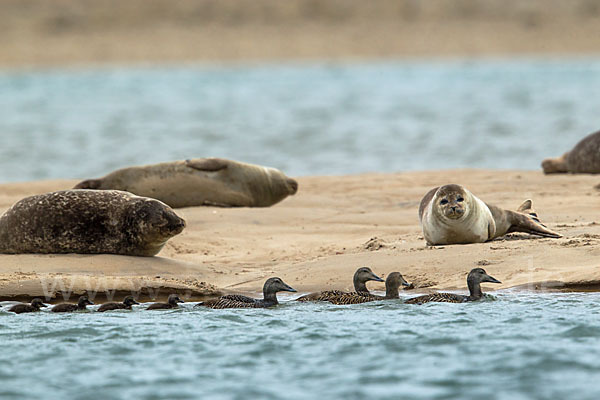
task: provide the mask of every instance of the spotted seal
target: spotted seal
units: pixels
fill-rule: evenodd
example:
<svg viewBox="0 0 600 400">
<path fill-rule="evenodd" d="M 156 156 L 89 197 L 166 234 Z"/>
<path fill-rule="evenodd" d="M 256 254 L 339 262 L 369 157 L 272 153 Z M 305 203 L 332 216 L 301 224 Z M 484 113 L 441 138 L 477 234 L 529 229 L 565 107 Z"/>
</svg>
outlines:
<svg viewBox="0 0 600 400">
<path fill-rule="evenodd" d="M 573 149 L 557 158 L 549 158 L 542 161 L 542 167 L 545 174 L 562 173 L 586 173 L 595 174 L 600 173 L 600 130 L 587 136 L 578 142 Z"/>
<path fill-rule="evenodd" d="M 0 219 L 0 253 L 10 254 L 29 253 L 46 253 L 114 254 L 134 256 L 153 256 L 159 252 L 168 239 L 182 232 L 186 223 L 169 207 L 158 200 L 137 196 L 121 191 L 65 190 L 27 197 L 13 205 Z"/>
<path fill-rule="evenodd" d="M 119 169 L 101 178 L 84 180 L 75 186 L 76 189 L 123 190 L 139 195 L 157 199 L 175 208 L 207 205 L 229 207 L 268 207 L 297 192 L 298 183 L 277 169 L 218 158 L 201 158 Z"/>
<path fill-rule="evenodd" d="M 429 191 L 420 202 L 419 215 L 425 240 L 430 245 L 480 243 L 495 239 L 511 232 L 523 232 L 546 237 L 557 238 L 563 237 L 541 224 L 530 200 L 525 201 L 516 211 L 504 210 L 492 205 L 486 204 L 461 185 L 451 184 L 440 187 L 437 187 Z"/>
</svg>

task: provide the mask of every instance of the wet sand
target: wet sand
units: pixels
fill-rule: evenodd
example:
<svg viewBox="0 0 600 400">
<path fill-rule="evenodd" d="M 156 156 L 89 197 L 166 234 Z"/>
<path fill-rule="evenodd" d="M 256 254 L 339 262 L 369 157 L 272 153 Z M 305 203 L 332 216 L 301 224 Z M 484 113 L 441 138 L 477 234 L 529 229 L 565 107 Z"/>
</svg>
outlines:
<svg viewBox="0 0 600 400">
<path fill-rule="evenodd" d="M 167 243 L 157 257 L 143 258 L 106 255 L 0 255 L 0 300 L 25 299 L 51 292 L 60 297 L 61 291 L 81 293 L 85 290 L 98 291 L 98 301 L 133 291 L 141 291 L 142 301 L 153 297 L 164 298 L 174 290 L 194 299 L 229 291 L 260 292 L 265 279 L 277 275 L 301 293 L 332 288 L 352 290 L 352 273 L 357 267 L 367 265 L 384 278 L 391 271 L 400 271 L 416 288 L 413 293 L 442 289 L 466 289 L 466 275 L 470 269 L 479 266 L 504 283 L 500 285 L 484 284 L 486 290 L 506 288 L 589 290 L 600 290 L 600 230 L 598 176 L 584 175 L 562 175 L 546 176 L 536 171 L 451 170 L 384 174 L 369 174 L 334 177 L 299 177 L 299 193 L 270 208 L 228 208 L 196 207 L 175 210 L 189 223 L 185 231 Z M 417 215 L 419 201 L 428 189 L 445 183 L 461 183 L 485 201 L 505 208 L 514 209 L 529 197 L 543 222 L 565 237 L 558 239 L 539 238 L 524 234 L 513 234 L 501 239 L 481 244 L 428 247 L 424 242 Z M 66 180 L 19 183 L 0 185 L 0 213 L 24 196 L 72 187 L 77 181 Z M 384 290 L 384 284 L 368 283 L 373 290 Z"/>
<path fill-rule="evenodd" d="M 260 0 L 250 1 L 228 0 L 181 0 L 176 2 L 165 0 L 98 0 L 85 2 L 80 0 L 28 0 L 2 0 L 0 19 L 0 66 L 17 68 L 24 66 L 44 67 L 84 64 L 201 62 L 240 62 L 274 60 L 349 60 L 381 58 L 430 57 L 466 57 L 520 55 L 561 55 L 598 54 L 600 50 L 600 6 L 596 0 L 461 0 L 416 1 L 412 0 L 327 0 Z"/>
</svg>

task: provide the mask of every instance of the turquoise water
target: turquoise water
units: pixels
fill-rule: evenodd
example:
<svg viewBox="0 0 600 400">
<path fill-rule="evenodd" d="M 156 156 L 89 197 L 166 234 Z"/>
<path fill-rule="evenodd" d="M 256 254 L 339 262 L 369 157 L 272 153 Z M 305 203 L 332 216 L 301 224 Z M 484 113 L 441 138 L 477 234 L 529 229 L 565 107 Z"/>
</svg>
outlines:
<svg viewBox="0 0 600 400">
<path fill-rule="evenodd" d="M 394 171 L 470 167 L 536 169 L 544 157 L 560 155 L 587 134 L 599 129 L 597 114 L 600 107 L 600 58 L 563 60 L 479 60 L 391 62 L 343 64 L 316 63 L 227 66 L 192 65 L 148 68 L 111 67 L 94 69 L 15 71 L 0 72 L 0 182 L 55 178 L 79 178 L 99 176 L 123 166 L 205 156 L 218 156 L 277 167 L 292 175 L 335 175 L 374 171 Z"/>
<path fill-rule="evenodd" d="M 496 293 L 496 300 L 467 304 L 430 304 L 422 306 L 404 305 L 399 301 L 381 302 L 350 306 L 336 306 L 328 304 L 285 303 L 273 309 L 243 310 L 196 310 L 188 303 L 183 310 L 146 312 L 139 307 L 130 312 L 94 313 L 55 315 L 48 313 L 13 315 L 0 312 L 0 397 L 4 400 L 28 398 L 109 399 L 306 399 L 310 398 L 379 399 L 439 399 L 462 398 L 507 399 L 597 399 L 600 389 L 597 378 L 600 370 L 600 293 L 547 294 L 521 293 L 508 291 Z"/>
</svg>

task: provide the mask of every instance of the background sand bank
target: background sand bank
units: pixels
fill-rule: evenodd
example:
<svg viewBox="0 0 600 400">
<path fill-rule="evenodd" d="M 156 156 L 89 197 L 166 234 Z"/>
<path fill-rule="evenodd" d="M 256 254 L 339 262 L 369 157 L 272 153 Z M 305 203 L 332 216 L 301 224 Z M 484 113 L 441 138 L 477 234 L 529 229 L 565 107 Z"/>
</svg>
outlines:
<svg viewBox="0 0 600 400">
<path fill-rule="evenodd" d="M 286 59 L 356 59 L 373 58 L 470 56 L 516 54 L 569 54 L 598 53 L 600 48 L 600 4 L 594 0 L 427 0 L 369 0 L 181 0 L 176 2 L 165 0 L 53 0 L 0 0 L 0 65 L 6 66 L 144 62 L 281 60 Z"/>
</svg>

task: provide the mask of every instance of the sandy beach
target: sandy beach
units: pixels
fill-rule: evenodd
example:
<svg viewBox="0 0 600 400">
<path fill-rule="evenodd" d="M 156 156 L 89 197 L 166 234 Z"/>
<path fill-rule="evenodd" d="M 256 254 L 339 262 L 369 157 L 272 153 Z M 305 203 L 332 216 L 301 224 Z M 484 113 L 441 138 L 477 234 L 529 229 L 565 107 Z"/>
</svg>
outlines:
<svg viewBox="0 0 600 400">
<path fill-rule="evenodd" d="M 0 255 L 0 300 L 22 300 L 51 293 L 55 299 L 65 293 L 97 292 L 97 302 L 135 290 L 145 302 L 154 297 L 165 298 L 172 290 L 182 293 L 190 300 L 232 291 L 256 293 L 261 291 L 264 280 L 272 276 L 278 276 L 302 293 L 331 288 L 352 290 L 352 275 L 357 267 L 367 265 L 383 277 L 393 271 L 400 271 L 415 287 L 414 293 L 442 289 L 466 289 L 465 277 L 470 269 L 481 265 L 503 285 L 485 285 L 487 290 L 513 288 L 537 290 L 600 290 L 600 267 L 596 258 L 600 253 L 600 222 L 598 218 L 598 177 L 589 175 L 564 175 L 546 176 L 538 171 L 451 170 L 384 174 L 320 177 L 299 177 L 299 193 L 270 208 L 224 208 L 202 207 L 178 209 L 177 213 L 189 223 L 183 233 L 170 240 L 157 257 L 143 258 L 106 255 Z M 427 247 L 423 238 L 417 215 L 418 202 L 428 189 L 446 183 L 462 183 L 484 201 L 513 210 L 525 199 L 531 198 L 543 222 L 565 237 L 558 239 L 539 238 L 523 234 L 513 234 L 501 239 L 482 244 Z M 30 182 L 0 185 L 0 213 L 14 203 L 25 196 L 72 187 L 76 180 Z M 372 290 L 384 290 L 383 284 L 369 283 Z"/>
<path fill-rule="evenodd" d="M 124 63 L 225 62 L 240 62 L 272 60 L 357 60 L 378 58 L 437 57 L 466 57 L 520 55 L 565 55 L 598 54 L 600 47 L 600 7 L 596 1 L 584 0 L 561 1 L 557 0 L 471 0 L 399 1 L 375 0 L 367 2 L 356 0 L 265 0 L 249 1 L 227 0 L 184 0 L 176 2 L 164 0 L 99 0 L 91 2 L 76 0 L 56 0 L 51 3 L 41 0 L 2 0 L 0 19 L 0 65 L 11 68 Z"/>
</svg>

